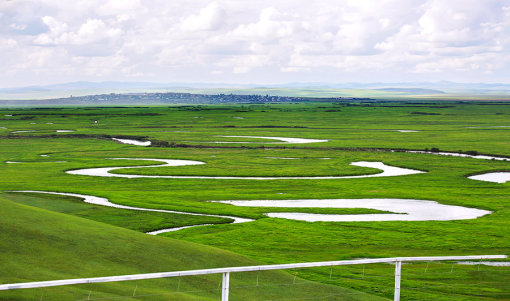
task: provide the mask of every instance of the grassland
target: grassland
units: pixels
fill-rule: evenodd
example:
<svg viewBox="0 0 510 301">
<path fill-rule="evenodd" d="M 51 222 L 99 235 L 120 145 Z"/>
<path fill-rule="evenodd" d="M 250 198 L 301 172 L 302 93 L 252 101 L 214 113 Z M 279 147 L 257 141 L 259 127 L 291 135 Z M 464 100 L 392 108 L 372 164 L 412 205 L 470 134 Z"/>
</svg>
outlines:
<svg viewBox="0 0 510 301">
<path fill-rule="evenodd" d="M 2 224 L 3 248 L 9 259 L 0 270 L 1 283 L 23 281 L 248 264 L 332 260 L 373 257 L 486 254 L 510 254 L 510 183 L 500 184 L 469 180 L 466 175 L 488 171 L 510 170 L 510 163 L 506 162 L 388 151 L 392 149 L 437 149 L 449 151 L 469 151 L 510 157 L 510 105 L 503 103 L 459 103 L 453 102 L 406 104 L 397 101 L 376 104 L 332 103 L 116 108 L 11 109 L 0 112 L 0 136 L 0 162 L 11 161 L 28 163 L 0 163 L 1 175 L 0 190 L 40 190 L 78 193 L 106 197 L 115 203 L 131 206 L 253 218 L 257 221 L 243 224 L 224 224 L 227 220 L 221 218 L 145 212 L 136 213 L 86 204 L 68 197 L 3 192 L 0 196 L 6 208 Z M 432 200 L 442 203 L 491 210 L 492 214 L 474 220 L 411 222 L 374 222 L 314 223 L 268 218 L 263 213 L 282 211 L 356 214 L 376 211 L 367 209 L 330 209 L 306 208 L 294 209 L 243 207 L 207 202 L 212 200 L 307 199 L 314 198 L 402 198 Z M 508 268 L 456 266 L 450 274 L 450 266 L 432 265 L 428 274 L 419 272 L 430 268 L 416 264 L 404 268 L 402 299 L 417 300 L 510 299 L 510 274 Z M 427 171 L 427 173 L 399 177 L 329 180 L 282 180 L 268 181 L 185 179 L 139 179 L 109 178 L 69 175 L 64 172 L 71 169 L 114 166 L 153 165 L 150 161 L 107 160 L 115 157 L 130 158 L 154 158 L 200 160 L 207 164 L 192 166 L 121 169 L 118 173 L 161 175 L 288 176 L 362 175 L 377 172 L 373 169 L 353 166 L 348 163 L 358 161 L 381 161 L 386 164 Z M 383 297 L 392 297 L 392 266 L 366 266 L 365 273 L 374 277 L 360 277 L 361 268 L 299 270 L 300 277 L 314 281 L 301 292 L 305 296 L 317 289 L 328 291 L 338 289 L 331 299 L 357 296 L 340 290 L 345 287 Z M 325 139 L 329 142 L 307 144 L 282 144 L 271 140 L 217 137 L 226 135 L 292 137 Z M 106 138 L 120 136 L 146 137 L 153 141 L 165 141 L 174 147 L 143 147 L 118 144 Z M 138 246 L 142 244 L 155 253 L 137 253 L 119 263 L 111 264 L 112 255 L 127 241 Z M 217 223 L 213 226 L 192 228 L 153 237 L 138 232 L 203 223 Z M 109 253 L 99 252 L 106 236 L 120 238 L 108 246 Z M 203 250 L 215 250 L 219 256 L 213 260 L 203 259 Z M 243 300 L 268 298 L 253 292 L 237 298 Z M 282 272 L 274 283 L 285 283 L 291 276 Z M 114 296 L 123 294 L 106 286 L 100 289 Z M 217 144 L 213 141 L 246 141 L 251 143 Z M 147 288 L 161 294 L 161 282 Z M 63 260 L 58 264 L 50 264 L 61 251 Z M 72 225 L 72 231 L 56 231 L 65 225 Z M 198 284 L 191 280 L 185 283 L 193 290 Z M 57 129 L 76 130 L 71 133 L 56 133 Z M 173 251 L 173 243 L 188 249 Z M 46 221 L 44 227 L 36 227 L 38 219 Z M 85 289 L 77 288 L 68 294 L 83 293 Z M 74 249 L 80 249 L 82 256 L 73 256 Z M 63 241 L 57 247 L 51 245 L 53 240 Z M 299 158 L 294 160 L 281 160 L 276 157 Z M 173 255 L 164 257 L 162 249 Z M 400 132 L 396 130 L 414 130 L 418 132 Z M 33 241 L 37 235 L 47 238 Z M 82 271 L 77 266 L 91 266 Z M 50 220 L 60 221 L 52 226 Z M 29 230 L 38 229 L 36 235 Z"/>
<path fill-rule="evenodd" d="M 2 270 L 10 272 L 2 273 L 2 282 L 20 282 L 37 279 L 54 279 L 123 274 L 218 267 L 228 265 L 252 265 L 256 262 L 239 255 L 219 249 L 182 241 L 151 236 L 92 221 L 19 204 L 0 198 L 3 216 L 0 224 L 2 247 Z M 122 299 L 161 300 L 217 300 L 219 275 L 203 277 L 187 277 L 181 280 L 175 279 L 165 279 L 107 284 L 75 285 L 75 286 L 1 292 L 1 300 L 91 300 L 98 299 L 107 300 Z M 283 272 L 266 272 L 259 276 L 259 287 L 255 286 L 257 274 L 240 275 L 234 278 L 236 282 L 234 288 L 246 286 L 251 287 L 247 291 L 233 289 L 232 298 L 240 300 L 257 296 L 264 299 L 273 298 L 281 293 L 282 289 L 288 293 L 311 297 L 315 296 L 317 290 L 330 294 L 351 296 L 354 301 L 377 297 L 338 287 L 301 280 L 289 290 L 280 286 L 284 283 L 288 286 L 294 282 L 293 277 Z"/>
</svg>

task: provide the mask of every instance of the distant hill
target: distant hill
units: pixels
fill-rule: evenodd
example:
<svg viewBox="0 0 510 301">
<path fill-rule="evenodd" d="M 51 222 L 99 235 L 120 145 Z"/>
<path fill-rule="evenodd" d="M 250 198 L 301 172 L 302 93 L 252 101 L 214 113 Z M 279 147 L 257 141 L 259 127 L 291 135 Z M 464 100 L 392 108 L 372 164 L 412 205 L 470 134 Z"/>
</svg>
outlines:
<svg viewBox="0 0 510 301">
<path fill-rule="evenodd" d="M 444 91 L 431 89 L 417 88 L 378 88 L 380 89 L 375 89 L 373 90 L 380 91 L 393 92 L 397 92 L 408 93 L 416 95 L 420 95 L 441 94 L 446 94 Z"/>
<path fill-rule="evenodd" d="M 403 99 L 466 100 L 510 100 L 510 84 L 504 83 L 459 83 L 443 81 L 434 82 L 364 83 L 318 83 L 314 82 L 305 83 L 265 84 L 199 83 L 179 83 L 173 82 L 165 83 L 143 82 L 110 82 L 74 82 L 40 86 L 32 86 L 8 88 L 0 88 L 0 105 L 16 106 L 31 105 L 30 100 L 46 100 L 44 105 L 61 105 L 63 99 L 93 95 L 107 94 L 158 93 L 183 93 L 213 95 L 226 94 L 249 95 L 265 95 L 285 97 L 341 98 Z M 73 102 L 65 101 L 65 104 L 80 104 Z"/>
</svg>

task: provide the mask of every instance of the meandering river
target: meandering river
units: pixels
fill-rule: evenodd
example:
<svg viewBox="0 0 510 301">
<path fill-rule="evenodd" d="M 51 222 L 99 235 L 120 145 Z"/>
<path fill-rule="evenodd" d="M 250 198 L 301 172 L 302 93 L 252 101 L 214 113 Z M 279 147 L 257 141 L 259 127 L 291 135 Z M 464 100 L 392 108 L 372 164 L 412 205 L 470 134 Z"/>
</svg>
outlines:
<svg viewBox="0 0 510 301">
<path fill-rule="evenodd" d="M 232 180 L 298 180 L 303 179 L 307 180 L 322 179 L 346 179 L 359 178 L 382 177 L 409 175 L 423 173 L 423 171 L 397 167 L 387 165 L 381 162 L 370 162 L 364 161 L 356 162 L 352 162 L 351 165 L 380 169 L 383 172 L 375 174 L 350 176 L 314 176 L 308 177 L 286 176 L 279 177 L 225 176 L 201 176 L 197 175 L 193 176 L 150 175 L 124 174 L 111 173 L 112 171 L 120 169 L 145 168 L 175 166 L 196 165 L 205 164 L 205 162 L 189 160 L 167 159 L 143 158 L 108 158 L 112 160 L 132 160 L 153 161 L 162 162 L 163 164 L 143 166 L 131 166 L 109 167 L 93 168 L 73 170 L 66 171 L 67 173 L 75 175 L 97 176 L 104 177 L 137 178 L 158 178 L 181 179 L 209 179 Z"/>
<path fill-rule="evenodd" d="M 270 212 L 265 214 L 270 217 L 282 218 L 312 222 L 322 221 L 327 222 L 391 221 L 440 221 L 470 219 L 477 218 L 491 213 L 491 211 L 452 205 L 441 204 L 435 201 L 427 200 L 401 199 L 307 199 L 305 200 L 239 200 L 213 201 L 234 206 L 293 208 L 364 208 L 392 212 L 390 213 L 368 214 L 321 214 L 297 212 Z M 283 176 L 279 177 L 269 176 L 207 176 L 195 175 L 191 176 L 173 175 L 148 175 L 111 173 L 120 169 L 146 168 L 176 166 L 201 165 L 206 163 L 202 161 L 174 159 L 142 158 L 107 158 L 111 160 L 127 160 L 154 161 L 160 164 L 141 166 L 122 166 L 80 169 L 66 171 L 66 173 L 74 175 L 108 177 L 131 178 L 203 179 L 236 180 L 307 180 L 330 179 L 348 179 L 380 177 L 402 176 L 423 173 L 423 171 L 404 168 L 387 165 L 382 162 L 374 162 L 362 161 L 349 163 L 350 165 L 379 169 L 380 173 L 351 176 Z M 87 203 L 129 210 L 147 211 L 215 217 L 231 219 L 233 223 L 243 223 L 255 220 L 233 216 L 218 215 L 135 207 L 116 204 L 111 202 L 106 198 L 81 194 L 45 191 L 21 190 L 16 192 L 24 192 L 63 195 L 80 198 Z M 254 136 L 221 136 L 223 137 L 272 139 L 279 140 L 285 143 L 304 143 L 327 142 L 328 140 L 296 138 Z M 510 161 L 508 158 L 485 156 L 475 156 L 456 153 L 408 151 L 418 153 L 426 153 L 451 156 Z M 152 142 L 127 139 L 112 138 L 117 142 L 141 146 L 149 146 Z M 209 224 L 196 225 L 165 229 L 149 232 L 148 234 L 158 234 L 193 227 L 209 225 Z M 268 157 L 282 159 L 296 159 L 298 158 Z M 215 142 L 219 143 L 246 143 L 244 142 Z"/>
</svg>

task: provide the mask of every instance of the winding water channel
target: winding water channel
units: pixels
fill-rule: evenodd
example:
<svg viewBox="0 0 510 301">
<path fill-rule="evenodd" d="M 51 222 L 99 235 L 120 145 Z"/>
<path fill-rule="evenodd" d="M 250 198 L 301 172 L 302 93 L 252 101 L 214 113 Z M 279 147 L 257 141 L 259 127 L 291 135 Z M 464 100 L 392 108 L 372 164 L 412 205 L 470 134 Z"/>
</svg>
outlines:
<svg viewBox="0 0 510 301">
<path fill-rule="evenodd" d="M 268 213 L 266 215 L 270 217 L 283 218 L 313 222 L 318 221 L 338 222 L 343 221 L 414 221 L 470 219 L 475 218 L 491 213 L 491 211 L 441 204 L 434 201 L 424 200 L 400 199 L 326 199 L 314 200 L 284 200 L 232 201 L 216 201 L 221 203 L 239 206 L 264 207 L 307 208 L 366 208 L 393 212 L 388 214 L 360 214 L 350 215 L 328 214 L 319 214 L 288 212 Z M 381 162 L 351 162 L 352 165 L 379 169 L 383 172 L 375 174 L 352 176 L 287 177 L 238 177 L 216 176 L 172 176 L 117 174 L 111 172 L 118 169 L 131 168 L 144 168 L 172 166 L 200 165 L 205 163 L 200 161 L 169 159 L 139 158 L 109 158 L 113 160 L 137 160 L 161 162 L 162 164 L 143 166 L 134 166 L 108 167 L 71 170 L 66 173 L 77 175 L 130 178 L 160 178 L 183 179 L 223 179 L 264 180 L 299 179 L 340 179 L 397 176 L 422 173 L 422 171 L 391 166 L 385 164 Z M 110 202 L 104 198 L 74 194 L 63 194 L 83 198 L 86 202 L 101 205 L 124 209 L 189 214 L 230 218 L 236 223 L 245 222 L 252 220 L 229 216 L 211 215 L 173 211 L 141 208 L 119 205 Z M 192 227 L 184 227 L 154 231 L 149 234 L 157 234 Z"/>
<path fill-rule="evenodd" d="M 312 199 L 308 200 L 264 200 L 242 201 L 213 201 L 238 206 L 292 208 L 364 208 L 390 211 L 395 213 L 383 214 L 353 214 L 349 215 L 331 214 L 294 213 L 290 212 L 269 213 L 265 214 L 270 217 L 281 218 L 313 222 L 321 221 L 326 222 L 349 222 L 372 221 L 427 221 L 438 220 L 442 221 L 453 220 L 471 219 L 492 213 L 489 211 L 464 207 L 440 204 L 434 201 L 405 199 Z M 28 190 L 11 191 L 9 192 L 51 194 L 69 196 L 82 199 L 86 203 L 122 209 L 180 214 L 226 218 L 231 219 L 233 224 L 255 221 L 250 219 L 232 216 L 207 214 L 127 206 L 113 203 L 106 198 L 95 196 L 72 193 Z M 156 230 L 146 233 L 153 235 L 194 227 L 211 225 L 213 224 L 200 224 L 196 225 Z"/>
<path fill-rule="evenodd" d="M 181 179 L 209 179 L 232 180 L 276 180 L 325 179 L 346 179 L 359 178 L 380 177 L 399 176 L 423 173 L 423 171 L 397 167 L 387 165 L 381 162 L 366 162 L 368 161 L 353 162 L 350 164 L 356 166 L 374 168 L 382 170 L 381 173 L 365 175 L 349 176 L 323 176 L 301 177 L 291 176 L 293 177 L 253 177 L 249 176 L 245 177 L 239 176 L 181 176 L 159 175 L 116 174 L 111 172 L 115 170 L 122 169 L 142 168 L 161 167 L 175 166 L 196 165 L 205 164 L 205 162 L 189 160 L 165 159 L 143 158 L 108 158 L 112 160 L 132 160 L 153 161 L 162 162 L 163 164 L 143 166 L 131 166 L 109 167 L 94 168 L 73 170 L 66 171 L 67 173 L 75 175 L 97 176 L 104 177 L 137 178 L 158 178 Z"/>
<path fill-rule="evenodd" d="M 245 138 L 278 140 L 284 143 L 293 143 L 297 144 L 308 143 L 326 142 L 330 140 L 320 139 L 294 138 L 286 137 L 251 136 L 226 136 L 222 135 L 217 137 Z M 479 159 L 503 161 L 510 161 L 510 158 L 484 155 L 473 155 L 451 152 L 443 152 L 417 151 L 409 150 L 404 152 L 413 153 L 430 154 L 444 156 L 450 156 Z M 510 172 L 490 172 L 477 175 L 469 176 L 468 179 L 499 183 L 510 182 Z M 127 139 L 112 138 L 111 139 L 120 143 L 141 146 L 151 146 L 151 141 L 142 141 Z M 251 142 L 227 141 L 221 142 L 216 141 L 210 143 L 260 143 L 258 142 Z M 419 132 L 414 130 L 395 130 L 401 132 Z M 216 177 L 219 179 L 226 179 L 229 177 Z M 298 159 L 296 158 L 278 158 L 281 159 Z M 254 178 L 244 177 L 247 179 L 256 179 Z M 272 143 L 281 143 L 279 142 L 269 142 Z M 268 179 L 276 179 L 274 178 L 265 178 Z M 151 161 L 155 159 L 147 159 Z M 154 166 L 146 166 L 149 167 L 156 167 Z M 366 167 L 372 167 L 371 165 Z M 101 176 L 107 176 L 106 174 Z"/>
<path fill-rule="evenodd" d="M 491 211 L 444 204 L 429 200 L 399 199 L 306 199 L 304 200 L 240 200 L 212 201 L 220 203 L 237 206 L 277 208 L 365 208 L 391 212 L 392 213 L 369 214 L 321 214 L 297 212 L 271 212 L 264 214 L 270 217 L 315 222 L 319 221 L 326 222 L 393 221 L 441 221 L 471 219 L 477 218 L 491 213 Z M 121 169 L 198 165 L 206 164 L 205 162 L 190 160 L 147 158 L 106 158 L 112 160 L 156 161 L 160 164 L 140 166 L 122 166 L 80 169 L 66 171 L 66 173 L 74 175 L 108 177 L 131 178 L 203 179 L 236 180 L 306 180 L 329 179 L 347 179 L 379 177 L 401 176 L 424 173 L 423 171 L 392 166 L 379 162 L 358 161 L 350 163 L 350 165 L 379 169 L 380 173 L 364 175 L 348 176 L 305 176 L 301 177 L 291 176 L 274 177 L 232 176 L 183 176 L 161 175 L 121 174 L 111 172 Z M 195 213 L 158 209 L 143 208 L 121 205 L 110 202 L 107 198 L 81 194 L 45 191 L 25 190 L 13 191 L 14 192 L 39 193 L 70 196 L 79 198 L 87 203 L 121 209 L 214 217 L 231 219 L 233 223 L 243 223 L 255 220 L 233 216 Z M 421 153 L 482 159 L 510 161 L 510 158 L 496 157 L 480 155 L 469 155 L 457 153 L 414 151 L 406 151 L 413 153 Z M 325 142 L 329 140 L 294 138 L 254 136 L 221 136 L 225 137 L 234 137 L 275 139 L 287 143 L 304 143 Z M 141 146 L 149 146 L 152 142 L 113 138 L 116 142 Z M 153 235 L 193 227 L 211 225 L 209 224 L 196 225 L 164 229 L 148 232 Z M 473 179 L 481 179 L 481 175 L 469 177 Z M 268 157 L 282 159 L 296 159 L 298 158 Z M 243 142 L 217 142 L 221 143 L 245 143 Z M 495 182 L 502 183 L 500 177 Z M 510 177 L 504 181 L 510 181 Z"/>
<path fill-rule="evenodd" d="M 111 202 L 106 198 L 95 196 L 71 193 L 55 192 L 46 191 L 24 190 L 20 190 L 18 191 L 10 191 L 8 192 L 31 193 L 37 193 L 58 195 L 69 196 L 79 198 L 85 202 L 91 204 L 104 206 L 122 209 L 142 211 L 161 212 L 165 213 L 182 214 L 199 216 L 203 216 L 224 218 L 233 219 L 232 223 L 241 223 L 253 221 L 253 219 L 250 219 L 232 216 L 206 214 L 177 211 L 158 209 L 144 208 L 128 206 L 116 204 Z M 212 225 L 210 224 L 199 224 L 201 225 L 196 225 L 163 229 L 155 231 L 147 232 L 147 234 L 157 235 L 158 234 L 168 232 L 175 231 L 186 228 L 201 226 Z"/>
<path fill-rule="evenodd" d="M 142 141 L 138 140 L 128 139 L 112 138 L 112 140 L 113 140 L 120 143 L 125 144 L 129 144 L 139 146 L 149 146 L 151 145 L 151 141 Z"/>
<path fill-rule="evenodd" d="M 405 152 L 411 153 L 430 154 L 444 156 L 450 156 L 468 158 L 487 160 L 504 161 L 510 162 L 510 158 L 506 157 L 502 157 L 483 155 L 472 155 L 460 153 L 450 152 L 441 152 L 419 151 L 409 151 L 411 150 Z M 510 172 L 487 172 L 489 173 L 484 173 L 476 175 L 470 176 L 467 178 L 475 180 L 498 183 L 504 183 L 510 181 Z"/>
<path fill-rule="evenodd" d="M 306 143 L 312 143 L 327 142 L 330 140 L 324 139 L 317 139 L 301 138 L 279 137 L 257 136 L 235 136 L 221 135 L 217 137 L 234 138 L 241 138 L 262 139 L 278 140 L 282 142 L 270 142 L 268 143 L 279 143 L 283 142 L 284 143 L 301 144 Z M 250 142 L 230 141 L 226 141 L 224 142 L 211 142 L 214 143 L 262 143 L 260 142 Z M 264 143 L 267 144 L 267 142 Z"/>
<path fill-rule="evenodd" d="M 295 212 L 289 212 L 267 213 L 267 216 L 272 217 L 315 222 L 319 221 L 328 222 L 377 221 L 443 221 L 452 220 L 473 219 L 491 213 L 490 211 L 451 205 L 445 205 L 434 201 L 426 200 L 402 199 L 306 199 L 304 200 L 268 200 L 236 201 L 218 201 L 218 202 L 237 206 L 254 207 L 295 208 L 364 208 L 395 212 L 390 214 L 318 214 Z"/>
</svg>

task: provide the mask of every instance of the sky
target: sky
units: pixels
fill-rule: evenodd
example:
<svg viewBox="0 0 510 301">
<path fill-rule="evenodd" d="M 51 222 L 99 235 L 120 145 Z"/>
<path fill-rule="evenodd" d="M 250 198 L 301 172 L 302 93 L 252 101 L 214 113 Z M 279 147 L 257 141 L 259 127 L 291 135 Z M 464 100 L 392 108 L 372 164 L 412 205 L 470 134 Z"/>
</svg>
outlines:
<svg viewBox="0 0 510 301">
<path fill-rule="evenodd" d="M 186 0 L 72 0 L 0 0 L 0 88 L 40 85 L 78 81 L 121 81 L 152 82 L 273 84 L 300 82 L 311 83 L 447 81 L 462 82 L 493 82 L 510 83 L 510 1 L 486 0 L 323 0 L 264 0 L 250 1 L 228 0 L 208 1 Z"/>
</svg>

